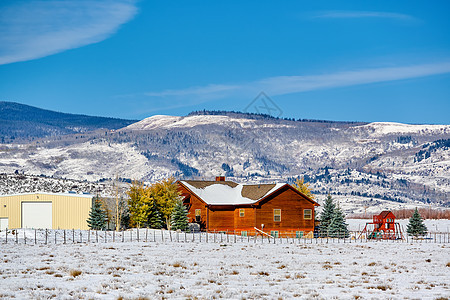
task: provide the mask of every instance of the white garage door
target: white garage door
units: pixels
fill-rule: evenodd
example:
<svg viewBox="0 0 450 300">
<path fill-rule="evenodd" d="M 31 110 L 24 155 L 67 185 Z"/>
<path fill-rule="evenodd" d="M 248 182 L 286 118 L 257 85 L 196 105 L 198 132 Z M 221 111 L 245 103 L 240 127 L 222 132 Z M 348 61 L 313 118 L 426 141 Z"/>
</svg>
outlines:
<svg viewBox="0 0 450 300">
<path fill-rule="evenodd" d="M 52 227 L 52 202 L 22 202 L 22 228 L 42 228 L 42 229 L 46 228 L 51 229 Z"/>
<path fill-rule="evenodd" d="M 9 224 L 8 223 L 8 218 L 0 218 L 0 230 L 4 230 L 7 229 Z"/>
</svg>

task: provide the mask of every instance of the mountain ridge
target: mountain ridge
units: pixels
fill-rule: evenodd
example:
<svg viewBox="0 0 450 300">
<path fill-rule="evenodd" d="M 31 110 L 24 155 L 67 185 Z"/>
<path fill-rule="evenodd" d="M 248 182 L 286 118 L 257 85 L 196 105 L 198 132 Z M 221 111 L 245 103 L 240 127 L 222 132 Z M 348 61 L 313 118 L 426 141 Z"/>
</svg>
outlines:
<svg viewBox="0 0 450 300">
<path fill-rule="evenodd" d="M 6 143 L 16 139 L 23 140 L 70 134 L 82 132 L 87 132 L 99 129 L 118 129 L 136 122 L 138 120 L 129 120 L 114 118 L 90 116 L 79 114 L 72 114 L 53 111 L 15 102 L 0 101 L 0 135 L 2 143 Z"/>
</svg>

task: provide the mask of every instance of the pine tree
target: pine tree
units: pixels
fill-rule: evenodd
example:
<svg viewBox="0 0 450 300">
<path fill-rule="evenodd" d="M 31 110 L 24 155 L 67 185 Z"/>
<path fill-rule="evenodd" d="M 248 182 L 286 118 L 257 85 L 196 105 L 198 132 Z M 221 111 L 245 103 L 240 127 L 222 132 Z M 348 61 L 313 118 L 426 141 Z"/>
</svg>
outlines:
<svg viewBox="0 0 450 300">
<path fill-rule="evenodd" d="M 417 208 L 416 208 L 412 216 L 409 220 L 409 224 L 407 226 L 407 232 L 408 234 L 416 237 L 426 235 L 427 233 L 427 228 L 423 222 L 423 220 L 419 213 Z"/>
<path fill-rule="evenodd" d="M 332 198 L 330 194 L 328 194 L 324 204 L 323 209 L 320 215 L 320 230 L 321 236 L 327 236 L 329 226 L 333 218 L 335 210 L 335 205 Z"/>
<path fill-rule="evenodd" d="M 334 237 L 342 238 L 347 237 L 349 237 L 348 224 L 346 224 L 344 215 L 342 211 L 339 206 L 334 209 L 334 212 L 333 217 L 328 227 L 329 236 Z"/>
<path fill-rule="evenodd" d="M 164 222 L 160 212 L 159 211 L 159 210 L 155 203 L 151 206 L 149 217 L 147 222 L 150 228 L 152 228 L 159 229 L 163 227 Z"/>
<path fill-rule="evenodd" d="M 103 210 L 101 202 L 97 196 L 89 213 L 89 217 L 87 221 L 89 228 L 96 230 L 103 230 L 106 228 L 107 218 L 105 211 Z"/>
<path fill-rule="evenodd" d="M 171 223 L 172 227 L 171 228 L 175 230 L 179 230 L 186 231 L 188 228 L 188 219 L 187 214 L 188 214 L 187 210 L 185 206 L 181 200 L 179 200 L 175 205 L 171 217 Z"/>
</svg>

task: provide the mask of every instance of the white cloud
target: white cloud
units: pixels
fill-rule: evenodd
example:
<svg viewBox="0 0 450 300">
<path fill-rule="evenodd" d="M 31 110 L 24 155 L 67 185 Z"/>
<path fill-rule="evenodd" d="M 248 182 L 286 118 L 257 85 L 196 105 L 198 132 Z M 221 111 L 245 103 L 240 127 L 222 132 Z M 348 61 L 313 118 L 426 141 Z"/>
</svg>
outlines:
<svg viewBox="0 0 450 300">
<path fill-rule="evenodd" d="M 327 74 L 315 75 L 293 76 L 280 76 L 267 78 L 245 83 L 229 85 L 224 84 L 190 88 L 177 90 L 168 90 L 160 92 L 150 92 L 144 94 L 151 97 L 183 99 L 184 102 L 188 107 L 189 101 L 192 97 L 197 100 L 201 97 L 204 103 L 206 99 L 212 100 L 220 98 L 235 96 L 247 98 L 254 96 L 263 91 L 272 96 L 297 93 L 309 91 L 351 86 L 392 81 L 424 77 L 434 75 L 450 73 L 450 62 L 441 62 L 441 63 L 382 68 L 354 70 Z"/>
<path fill-rule="evenodd" d="M 109 0 L 79 1 L 73 0 L 71 1 L 18 1 L 8 5 L 0 5 L 0 65 L 5 64 L 35 59 L 58 53 L 66 50 L 80 47 L 90 44 L 99 42 L 104 40 L 116 32 L 120 26 L 132 19 L 137 12 L 137 8 L 133 0 Z"/>
<path fill-rule="evenodd" d="M 407 21 L 412 21 L 417 19 L 412 16 L 398 13 L 387 12 L 367 11 L 324 11 L 313 15 L 312 18 L 325 19 L 337 19 L 360 18 L 383 18 L 400 20 Z"/>
</svg>

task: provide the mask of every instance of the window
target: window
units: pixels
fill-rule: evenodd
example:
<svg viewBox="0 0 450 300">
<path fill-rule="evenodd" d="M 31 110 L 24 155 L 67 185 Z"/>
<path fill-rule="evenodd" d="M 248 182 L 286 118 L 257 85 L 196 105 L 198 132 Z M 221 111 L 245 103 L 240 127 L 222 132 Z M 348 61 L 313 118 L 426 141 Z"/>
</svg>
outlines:
<svg viewBox="0 0 450 300">
<path fill-rule="evenodd" d="M 243 209 L 239 209 L 239 217 L 244 217 L 245 215 L 245 210 Z"/>
<path fill-rule="evenodd" d="M 274 217 L 274 221 L 276 222 L 280 222 L 281 220 L 281 209 L 274 209 L 273 211 Z"/>
<path fill-rule="evenodd" d="M 271 231 L 270 234 L 272 237 L 278 238 L 279 236 L 279 231 Z"/>
<path fill-rule="evenodd" d="M 201 209 L 195 209 L 195 221 L 197 222 L 201 221 Z"/>
<path fill-rule="evenodd" d="M 247 231 L 241 231 L 241 236 L 247 236 L 247 234 L 248 236 Z"/>
<path fill-rule="evenodd" d="M 304 209 L 304 219 L 307 220 L 311 220 L 312 218 L 312 209 Z"/>
<path fill-rule="evenodd" d="M 304 234 L 304 232 L 302 231 L 296 231 L 296 238 L 302 238 Z"/>
</svg>

